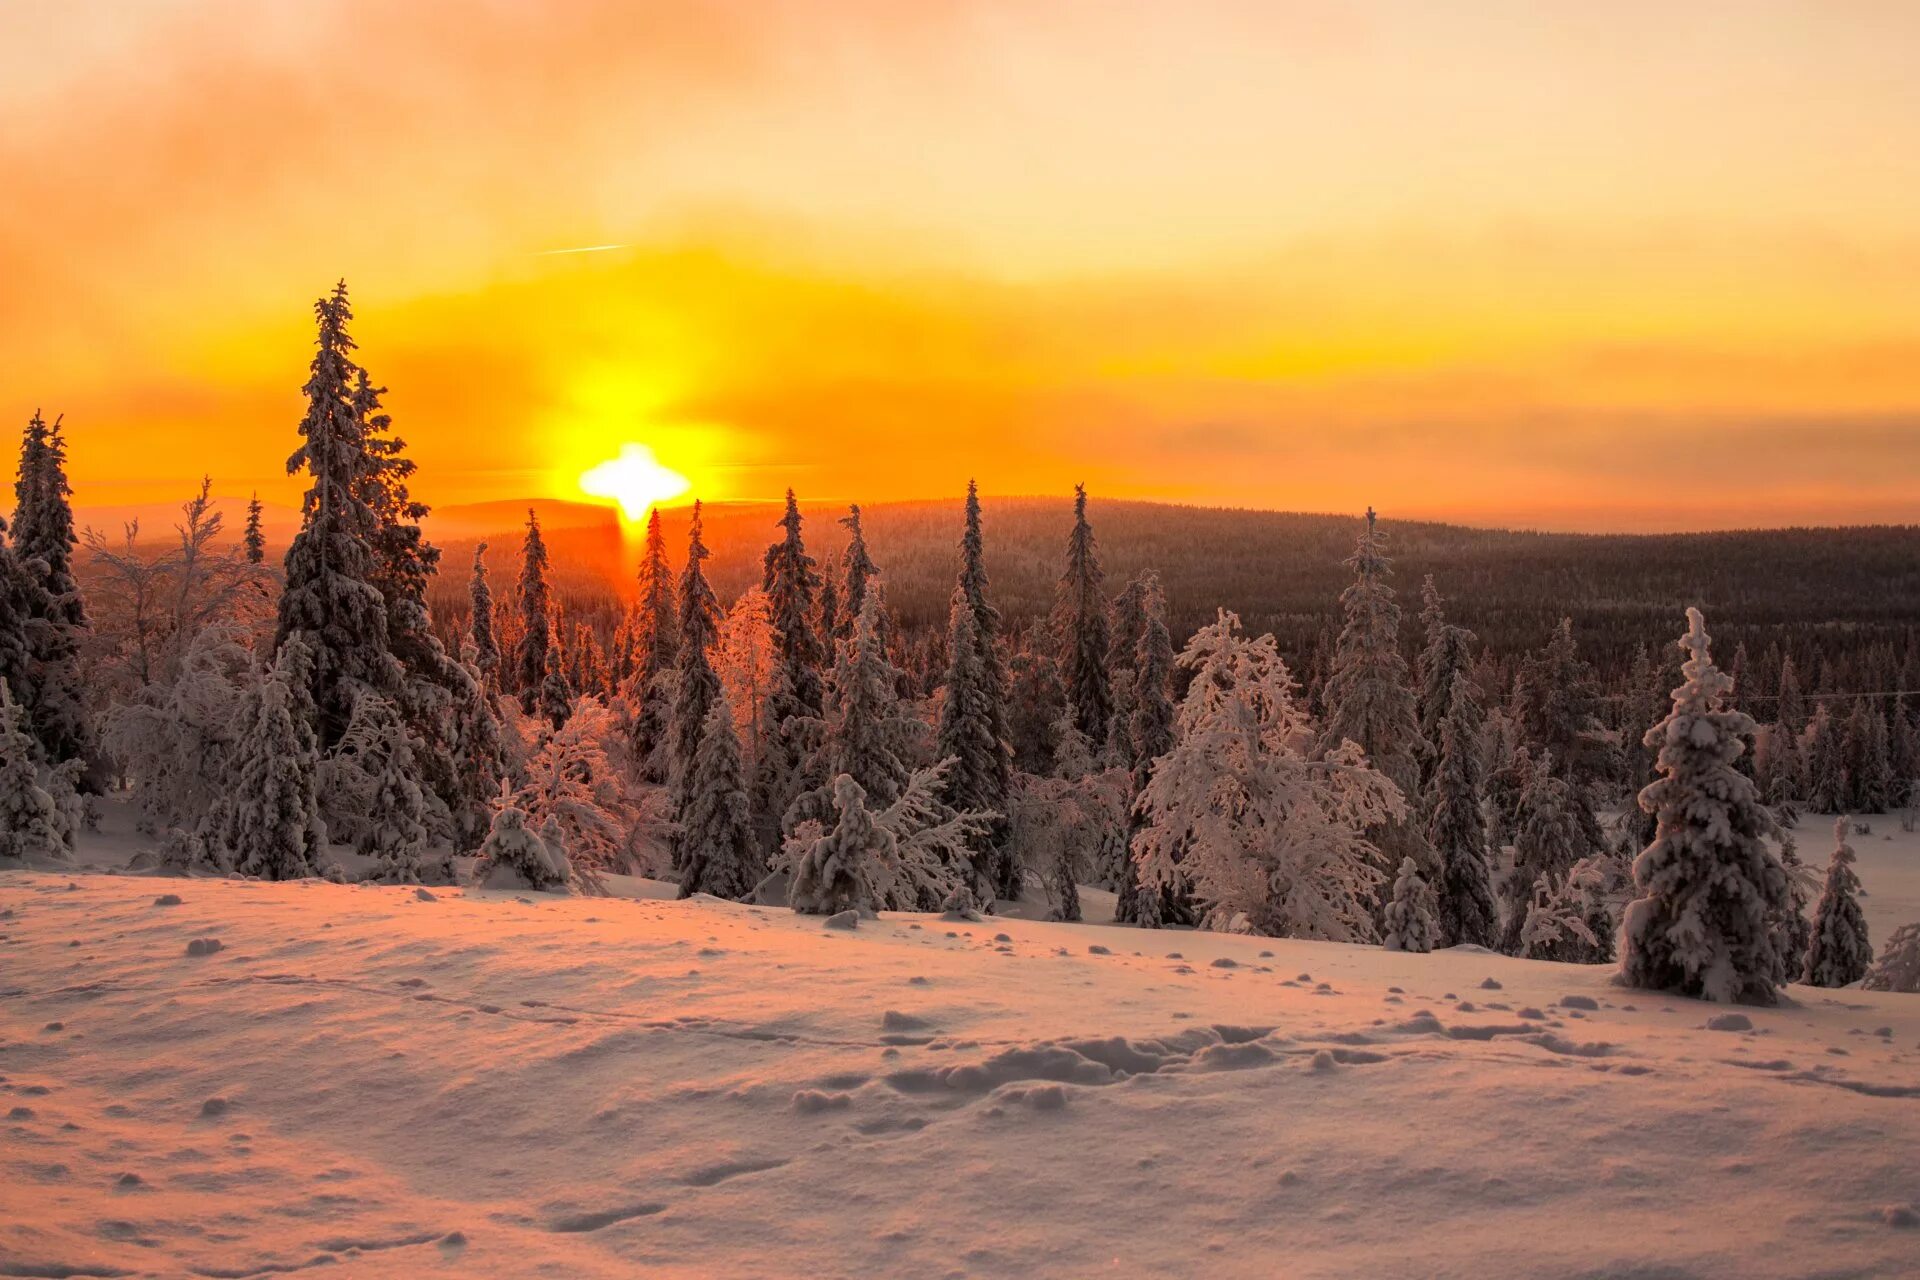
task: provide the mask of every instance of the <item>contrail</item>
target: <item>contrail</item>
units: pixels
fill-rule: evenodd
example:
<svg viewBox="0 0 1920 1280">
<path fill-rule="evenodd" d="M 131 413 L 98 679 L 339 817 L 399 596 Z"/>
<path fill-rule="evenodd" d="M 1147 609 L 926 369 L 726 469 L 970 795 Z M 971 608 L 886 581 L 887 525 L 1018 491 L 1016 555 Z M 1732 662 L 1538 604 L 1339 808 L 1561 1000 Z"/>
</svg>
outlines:
<svg viewBox="0 0 1920 1280">
<path fill-rule="evenodd" d="M 534 256 L 549 256 L 594 253 L 622 249 L 630 246 L 626 244 L 605 244 L 581 247 L 556 249 L 536 252 Z"/>
</svg>

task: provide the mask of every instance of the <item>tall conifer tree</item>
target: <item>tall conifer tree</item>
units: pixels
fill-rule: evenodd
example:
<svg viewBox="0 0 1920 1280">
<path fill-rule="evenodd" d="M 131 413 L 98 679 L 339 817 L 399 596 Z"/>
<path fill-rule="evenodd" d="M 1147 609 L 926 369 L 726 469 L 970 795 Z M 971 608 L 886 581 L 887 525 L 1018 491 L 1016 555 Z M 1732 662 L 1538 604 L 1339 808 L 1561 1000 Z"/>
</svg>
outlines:
<svg viewBox="0 0 1920 1280">
<path fill-rule="evenodd" d="M 1113 708 L 1108 669 L 1110 642 L 1109 618 L 1095 536 L 1087 517 L 1087 493 L 1084 485 L 1075 485 L 1074 522 L 1067 544 L 1066 566 L 1060 584 L 1065 644 L 1063 668 L 1075 725 L 1097 750 L 1107 742 Z"/>
<path fill-rule="evenodd" d="M 694 772 L 702 731 L 712 707 L 720 696 L 721 682 L 711 662 L 720 622 L 720 608 L 702 566 L 710 554 L 703 541 L 702 505 L 695 501 L 689 533 L 689 551 L 679 590 L 678 653 L 671 720 L 669 791 L 672 813 L 683 829 L 683 837 L 675 841 L 675 868 L 684 872 L 691 849 L 684 838 L 695 782 Z"/>
</svg>

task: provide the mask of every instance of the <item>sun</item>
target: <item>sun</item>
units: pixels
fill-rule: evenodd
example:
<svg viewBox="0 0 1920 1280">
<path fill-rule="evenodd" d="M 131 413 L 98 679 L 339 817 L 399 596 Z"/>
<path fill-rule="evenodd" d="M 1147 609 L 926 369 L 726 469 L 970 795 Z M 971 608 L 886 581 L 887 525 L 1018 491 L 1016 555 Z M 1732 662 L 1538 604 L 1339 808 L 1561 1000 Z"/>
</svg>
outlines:
<svg viewBox="0 0 1920 1280">
<path fill-rule="evenodd" d="M 590 496 L 613 500 L 619 507 L 624 520 L 635 523 L 644 520 L 653 505 L 682 495 L 690 489 L 691 483 L 686 477 L 658 462 L 650 448 L 643 444 L 629 443 L 621 446 L 618 455 L 583 472 L 578 481 L 581 491 Z"/>
</svg>

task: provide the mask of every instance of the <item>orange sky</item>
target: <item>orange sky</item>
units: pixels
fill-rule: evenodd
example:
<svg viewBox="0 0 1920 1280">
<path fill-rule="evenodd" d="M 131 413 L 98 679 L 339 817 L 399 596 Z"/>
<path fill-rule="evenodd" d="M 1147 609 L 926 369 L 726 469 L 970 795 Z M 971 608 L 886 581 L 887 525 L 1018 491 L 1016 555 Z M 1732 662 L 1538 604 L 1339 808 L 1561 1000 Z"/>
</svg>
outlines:
<svg viewBox="0 0 1920 1280">
<path fill-rule="evenodd" d="M 8 0 L 0 9 L 0 421 L 64 411 L 81 505 L 174 499 L 205 469 L 220 491 L 294 497 L 281 465 L 293 441 L 315 297 L 343 274 L 355 290 L 361 350 L 422 466 L 421 495 L 437 503 L 576 492 L 580 470 L 642 442 L 710 497 L 896 498 L 957 494 L 973 474 L 987 493 L 1065 492 L 1076 479 L 1112 495 L 1579 528 L 1671 528 L 1920 518 L 1920 6 L 1893 0 L 1508 3 L 789 0 L 641 3 Z"/>
</svg>

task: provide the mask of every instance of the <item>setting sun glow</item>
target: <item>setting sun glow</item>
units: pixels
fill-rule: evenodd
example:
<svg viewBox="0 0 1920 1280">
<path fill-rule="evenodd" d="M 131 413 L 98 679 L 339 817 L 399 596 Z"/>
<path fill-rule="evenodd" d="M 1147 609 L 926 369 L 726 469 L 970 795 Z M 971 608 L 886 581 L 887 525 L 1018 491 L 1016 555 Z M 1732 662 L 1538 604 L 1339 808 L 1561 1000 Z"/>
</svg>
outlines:
<svg viewBox="0 0 1920 1280">
<path fill-rule="evenodd" d="M 622 446 L 618 455 L 587 470 L 579 478 L 580 489 L 585 495 L 610 500 L 618 504 L 624 520 L 635 523 L 644 520 L 653 505 L 685 494 L 692 487 L 687 477 L 660 464 L 648 446 L 629 443 Z"/>
</svg>

